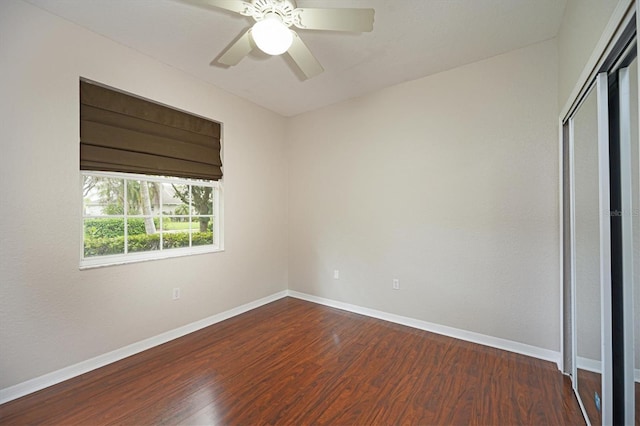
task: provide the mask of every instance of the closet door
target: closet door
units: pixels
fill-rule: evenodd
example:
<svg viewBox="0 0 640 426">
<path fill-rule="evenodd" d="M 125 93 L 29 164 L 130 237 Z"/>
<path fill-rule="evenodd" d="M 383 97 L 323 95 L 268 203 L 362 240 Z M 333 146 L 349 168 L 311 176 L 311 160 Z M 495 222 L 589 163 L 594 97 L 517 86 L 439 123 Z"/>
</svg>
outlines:
<svg viewBox="0 0 640 426">
<path fill-rule="evenodd" d="M 579 91 L 562 115 L 563 243 L 563 371 L 570 372 L 574 390 L 588 424 L 603 425 L 623 424 L 640 426 L 640 168 L 638 92 L 637 41 L 638 3 L 634 0 L 624 0 L 619 3 L 615 28 L 606 33 L 607 40 L 593 57 L 598 59 L 588 66 Z"/>
<path fill-rule="evenodd" d="M 619 71 L 620 125 L 620 150 L 619 154 L 620 192 L 620 208 L 618 212 L 621 222 L 622 276 L 624 347 L 623 363 L 624 373 L 624 424 L 640 424 L 640 156 L 638 126 L 639 119 L 638 102 L 638 78 L 637 57 L 629 65 Z"/>
<path fill-rule="evenodd" d="M 607 75 L 604 73 L 598 76 L 596 85 L 592 88 L 571 120 L 570 125 L 572 181 L 572 239 L 574 334 L 574 345 L 576 356 L 573 375 L 576 392 L 586 417 L 593 425 L 611 424 L 611 343 L 610 242 L 609 203 L 609 173 L 608 88 Z"/>
</svg>

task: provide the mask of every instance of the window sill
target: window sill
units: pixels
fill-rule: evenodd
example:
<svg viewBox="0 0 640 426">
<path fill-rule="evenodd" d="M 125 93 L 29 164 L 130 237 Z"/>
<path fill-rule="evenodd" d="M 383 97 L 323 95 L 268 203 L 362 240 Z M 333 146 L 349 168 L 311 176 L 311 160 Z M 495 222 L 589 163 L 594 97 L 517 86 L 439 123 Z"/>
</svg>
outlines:
<svg viewBox="0 0 640 426">
<path fill-rule="evenodd" d="M 219 247 L 190 247 L 192 248 L 170 249 L 154 252 L 147 252 L 123 255 L 102 256 L 93 258 L 89 258 L 81 260 L 79 270 L 85 270 L 113 266 L 151 261 L 183 257 L 213 253 L 223 252 L 225 248 Z"/>
</svg>

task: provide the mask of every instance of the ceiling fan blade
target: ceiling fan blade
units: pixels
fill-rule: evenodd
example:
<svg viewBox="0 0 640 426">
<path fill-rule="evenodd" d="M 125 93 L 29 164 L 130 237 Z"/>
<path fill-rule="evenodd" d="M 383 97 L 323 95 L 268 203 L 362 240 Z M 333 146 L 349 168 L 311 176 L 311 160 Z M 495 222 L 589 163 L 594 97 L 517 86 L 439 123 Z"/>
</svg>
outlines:
<svg viewBox="0 0 640 426">
<path fill-rule="evenodd" d="M 198 6 L 208 8 L 215 8 L 222 9 L 238 13 L 244 15 L 250 15 L 250 11 L 253 7 L 251 3 L 246 2 L 242 0 L 181 0 L 184 2 L 192 4 Z"/>
<path fill-rule="evenodd" d="M 292 44 L 287 52 L 292 59 L 300 69 L 307 79 L 309 79 L 323 72 L 324 69 L 295 31 L 292 31 L 293 36 L 293 40 Z"/>
<path fill-rule="evenodd" d="M 294 25 L 302 29 L 343 31 L 362 32 L 369 32 L 373 30 L 374 14 L 374 9 L 356 9 L 352 8 L 336 9 L 304 8 L 299 8 L 294 10 L 294 17 L 295 15 Z"/>
<path fill-rule="evenodd" d="M 233 43 L 227 48 L 221 56 L 213 61 L 222 65 L 232 66 L 237 64 L 253 50 L 253 46 L 250 33 L 252 29 L 249 29 L 244 33 Z"/>
</svg>

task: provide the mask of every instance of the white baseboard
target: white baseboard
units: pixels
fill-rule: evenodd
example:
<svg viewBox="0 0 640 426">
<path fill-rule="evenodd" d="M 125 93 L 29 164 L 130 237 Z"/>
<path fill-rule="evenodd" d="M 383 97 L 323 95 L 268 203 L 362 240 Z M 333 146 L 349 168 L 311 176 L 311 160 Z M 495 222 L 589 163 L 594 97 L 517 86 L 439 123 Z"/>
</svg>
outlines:
<svg viewBox="0 0 640 426">
<path fill-rule="evenodd" d="M 592 359 L 578 356 L 576 359 L 576 367 L 583 370 L 589 371 L 594 373 L 601 374 L 602 368 L 602 362 L 597 360 Z"/>
<path fill-rule="evenodd" d="M 584 370 L 589 371 L 594 373 L 601 374 L 602 368 L 602 362 L 600 361 L 578 356 L 576 359 L 576 368 Z"/>
<path fill-rule="evenodd" d="M 596 360 L 591 359 L 582 357 L 577 357 L 576 364 L 577 368 L 581 369 L 600 374 L 601 372 L 601 362 Z M 635 368 L 634 371 L 634 381 L 640 383 L 640 369 Z"/>
<path fill-rule="evenodd" d="M 525 355 L 544 360 L 554 362 L 560 369 L 561 356 L 560 352 L 550 350 L 491 336 L 428 322 L 359 306 L 333 300 L 298 292 L 288 289 L 287 294 L 292 297 L 355 313 L 391 322 L 451 337 L 466 341 Z"/>
<path fill-rule="evenodd" d="M 282 291 L 209 317 L 132 344 L 44 375 L 0 390 L 0 404 L 10 401 L 45 388 L 88 372 L 162 344 L 251 310 L 287 296 L 287 291 Z"/>
</svg>

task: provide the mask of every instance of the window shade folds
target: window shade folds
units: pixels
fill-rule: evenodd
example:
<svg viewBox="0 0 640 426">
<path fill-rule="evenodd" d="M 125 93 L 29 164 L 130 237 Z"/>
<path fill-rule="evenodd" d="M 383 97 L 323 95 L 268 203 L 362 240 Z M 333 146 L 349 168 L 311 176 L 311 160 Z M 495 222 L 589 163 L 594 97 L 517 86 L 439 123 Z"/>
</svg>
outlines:
<svg viewBox="0 0 640 426">
<path fill-rule="evenodd" d="M 219 180 L 222 176 L 220 152 L 220 124 L 206 119 L 83 81 L 80 84 L 80 170 L 111 171 L 170 176 L 211 180 Z"/>
</svg>

